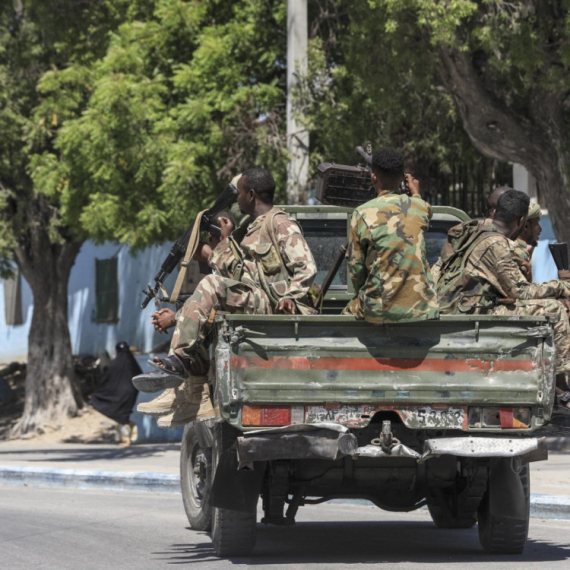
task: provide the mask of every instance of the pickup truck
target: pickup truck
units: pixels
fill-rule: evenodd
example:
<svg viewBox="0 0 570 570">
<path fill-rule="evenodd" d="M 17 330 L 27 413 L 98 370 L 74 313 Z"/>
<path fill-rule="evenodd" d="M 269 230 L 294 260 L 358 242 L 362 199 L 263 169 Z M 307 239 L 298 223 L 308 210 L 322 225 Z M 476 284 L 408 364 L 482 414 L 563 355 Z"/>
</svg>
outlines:
<svg viewBox="0 0 570 570">
<path fill-rule="evenodd" d="M 551 328 L 544 317 L 444 316 L 437 320 L 403 324 L 375 325 L 340 314 L 352 294 L 345 263 L 341 266 L 318 315 L 218 315 L 210 349 L 210 382 L 217 418 L 186 426 L 181 451 L 181 481 L 184 505 L 192 528 L 210 531 L 215 553 L 221 557 L 245 555 L 254 550 L 259 497 L 262 503 L 262 524 L 293 525 L 298 508 L 338 498 L 366 499 L 385 511 L 408 512 L 426 506 L 436 526 L 443 528 L 469 528 L 477 524 L 482 549 L 494 553 L 521 553 L 525 547 L 529 520 L 529 462 L 547 459 L 546 441 L 539 433 L 550 420 L 554 398 L 554 352 Z M 285 207 L 299 221 L 318 265 L 317 283 L 322 280 L 346 236 L 351 209 L 332 206 Z M 469 217 L 455 208 L 435 206 L 426 241 L 429 263 L 436 261 L 449 228 Z"/>
</svg>

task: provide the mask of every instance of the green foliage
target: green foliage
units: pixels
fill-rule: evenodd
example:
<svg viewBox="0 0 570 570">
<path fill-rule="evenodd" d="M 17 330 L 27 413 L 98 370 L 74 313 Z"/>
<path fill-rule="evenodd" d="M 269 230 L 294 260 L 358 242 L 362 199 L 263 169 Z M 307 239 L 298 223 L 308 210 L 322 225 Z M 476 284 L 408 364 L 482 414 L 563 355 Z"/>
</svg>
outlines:
<svg viewBox="0 0 570 570">
<path fill-rule="evenodd" d="M 425 181 L 428 171 L 436 165 L 441 172 L 449 172 L 455 162 L 479 161 L 481 157 L 473 149 L 464 132 L 451 97 L 442 90 L 437 74 L 437 58 L 431 45 L 418 30 L 417 15 L 412 9 L 414 3 L 408 0 L 378 2 L 339 0 L 331 0 L 327 6 L 327 13 L 334 7 L 339 15 L 332 32 L 318 34 L 311 39 L 309 49 L 309 72 L 297 93 L 298 105 L 311 136 L 311 163 L 313 168 L 323 160 L 355 164 L 354 146 L 370 140 L 374 147 L 391 146 L 404 150 L 408 164 Z"/>
<path fill-rule="evenodd" d="M 0 6 L 0 127 L 5 135 L 0 141 L 0 193 L 1 225 L 0 258 L 8 259 L 16 244 L 25 245 L 31 222 L 28 204 L 34 196 L 46 196 L 54 212 L 45 228 L 52 243 L 83 239 L 128 241 L 134 249 L 177 236 L 199 210 L 207 207 L 235 174 L 253 164 L 262 164 L 273 170 L 284 193 L 286 155 L 284 134 L 286 13 L 284 0 L 242 0 L 230 3 L 219 0 L 30 0 L 12 1 Z"/>
<path fill-rule="evenodd" d="M 65 181 L 56 175 L 61 168 L 57 159 L 43 162 L 44 171 L 53 191 L 47 193 L 52 213 L 47 220 L 39 218 L 33 201 L 48 187 L 48 181 L 37 187 L 35 183 L 35 168 L 41 154 L 52 149 L 53 135 L 64 120 L 79 113 L 88 96 L 89 80 L 82 68 L 86 63 L 101 57 L 106 48 L 108 31 L 116 27 L 127 11 L 127 0 L 95 0 L 88 2 L 73 2 L 69 0 L 24 0 L 3 2 L 0 6 L 0 127 L 2 134 L 0 138 L 0 256 L 1 262 L 0 269 L 8 264 L 17 245 L 31 253 L 29 231 L 33 225 L 43 224 L 51 242 L 55 244 L 74 238 L 66 221 L 59 213 L 60 198 Z M 50 85 L 59 69 L 64 69 L 66 89 L 62 89 L 59 98 L 48 98 L 42 102 L 39 85 Z"/>
<path fill-rule="evenodd" d="M 253 164 L 263 164 L 275 172 L 283 188 L 286 157 L 283 134 L 284 92 L 285 15 L 282 2 L 245 0 L 237 2 L 157 0 L 145 19 L 129 18 L 112 34 L 105 56 L 86 65 L 74 65 L 47 73 L 38 86 L 44 100 L 36 111 L 40 137 L 52 138 L 53 148 L 33 156 L 30 167 L 36 188 L 59 201 L 61 218 L 82 238 L 127 240 L 134 249 L 177 235 L 198 211 L 208 206 L 236 173 Z M 53 117 L 61 117 L 61 126 L 53 123 Z"/>
<path fill-rule="evenodd" d="M 528 113 L 529 98 L 537 87 L 553 90 L 567 89 L 567 73 L 570 60 L 570 44 L 569 40 L 570 22 L 568 15 L 570 4 L 567 0 L 549 2 L 492 0 L 477 2 L 470 0 L 374 0 L 370 5 L 386 10 L 390 19 L 390 33 L 397 33 L 401 26 L 414 25 L 418 35 L 422 35 L 426 45 L 456 49 L 471 52 L 475 66 L 483 78 L 485 86 L 498 100 L 502 100 L 516 112 Z"/>
<path fill-rule="evenodd" d="M 7 135 L 0 140 L 0 198 L 5 206 L 4 237 L 0 238 L 0 256 L 6 256 L 26 231 L 25 201 L 37 193 L 47 197 L 55 212 L 50 224 L 51 240 L 119 240 L 136 248 L 177 236 L 199 209 L 206 208 L 234 174 L 255 163 L 272 169 L 284 197 L 286 156 L 284 135 L 286 34 L 286 0 L 44 0 L 4 3 L 0 11 L 0 128 Z M 557 90 L 564 85 L 570 52 L 567 40 L 566 2 L 551 3 L 455 0 L 323 0 L 310 4 L 309 76 L 302 78 L 296 98 L 297 114 L 311 132 L 311 172 L 320 161 L 354 162 L 353 147 L 366 140 L 401 148 L 420 173 L 434 167 L 448 173 L 457 162 L 470 165 L 481 161 L 464 133 L 453 102 L 440 85 L 438 48 L 470 50 L 484 71 L 488 87 L 516 110 L 525 108 L 537 79 Z"/>
</svg>

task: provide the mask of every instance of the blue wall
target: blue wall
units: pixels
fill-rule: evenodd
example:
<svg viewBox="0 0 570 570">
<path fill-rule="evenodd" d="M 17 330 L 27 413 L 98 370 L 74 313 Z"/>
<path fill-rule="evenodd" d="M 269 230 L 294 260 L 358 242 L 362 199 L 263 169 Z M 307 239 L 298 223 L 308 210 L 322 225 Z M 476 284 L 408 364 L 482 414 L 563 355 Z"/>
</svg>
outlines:
<svg viewBox="0 0 570 570">
<path fill-rule="evenodd" d="M 532 263 L 533 281 L 539 283 L 558 278 L 557 269 L 547 244 L 556 242 L 556 238 L 554 234 L 549 216 L 542 216 L 540 220 L 540 225 L 542 229 L 540 236 L 538 245 L 533 254 Z"/>
<path fill-rule="evenodd" d="M 104 350 L 114 357 L 116 343 L 123 340 L 136 347 L 142 352 L 150 352 L 155 346 L 168 340 L 168 336 L 156 333 L 150 323 L 150 315 L 155 309 L 154 302 L 150 303 L 144 311 L 139 308 L 143 298 L 142 290 L 153 278 L 167 254 L 171 244 L 166 244 L 146 249 L 135 257 L 130 254 L 128 248 L 109 243 L 99 246 L 87 241 L 81 249 L 71 273 L 68 287 L 69 307 L 69 323 L 73 353 L 80 355 L 95 355 Z M 118 256 L 119 302 L 119 322 L 115 324 L 97 323 L 92 320 L 95 303 L 95 259 L 105 259 Z M 6 326 L 5 315 L 3 282 L 0 282 L 0 363 L 26 359 L 28 336 L 33 308 L 33 298 L 29 285 L 22 278 L 22 303 L 24 324 L 15 326 Z M 166 284 L 169 291 L 174 283 L 175 275 L 171 275 Z"/>
</svg>

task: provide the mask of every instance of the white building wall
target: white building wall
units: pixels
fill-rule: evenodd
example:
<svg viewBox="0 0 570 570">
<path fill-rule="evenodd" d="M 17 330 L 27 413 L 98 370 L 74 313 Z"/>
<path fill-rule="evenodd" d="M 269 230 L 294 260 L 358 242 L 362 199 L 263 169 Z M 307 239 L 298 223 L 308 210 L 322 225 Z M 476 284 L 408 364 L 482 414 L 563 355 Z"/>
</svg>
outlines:
<svg viewBox="0 0 570 570">
<path fill-rule="evenodd" d="M 87 241 L 81 249 L 71 273 L 68 289 L 69 303 L 69 323 L 73 354 L 82 355 L 94 355 L 106 349 L 113 357 L 115 344 L 123 340 L 136 347 L 142 352 L 150 352 L 155 346 L 168 340 L 169 336 L 157 334 L 150 325 L 150 315 L 155 309 L 153 301 L 143 310 L 139 309 L 143 298 L 142 289 L 152 280 L 171 247 L 170 243 L 146 249 L 135 257 L 130 254 L 128 248 L 109 243 L 99 246 Z M 33 297 L 29 285 L 22 278 L 22 305 L 24 321 L 23 325 L 9 326 L 5 325 L 4 284 L 0 280 L 0 364 L 26 358 L 28 345 L 28 336 L 33 310 Z M 95 307 L 95 259 L 107 259 L 116 255 L 118 259 L 119 301 L 119 320 L 117 324 L 97 323 L 92 320 Z M 170 291 L 176 275 L 171 275 L 166 284 L 166 289 Z"/>
<path fill-rule="evenodd" d="M 537 186 L 536 181 L 533 176 L 529 173 L 525 167 L 519 164 L 513 164 L 513 188 L 524 192 L 530 196 L 531 202 L 537 202 Z"/>
</svg>

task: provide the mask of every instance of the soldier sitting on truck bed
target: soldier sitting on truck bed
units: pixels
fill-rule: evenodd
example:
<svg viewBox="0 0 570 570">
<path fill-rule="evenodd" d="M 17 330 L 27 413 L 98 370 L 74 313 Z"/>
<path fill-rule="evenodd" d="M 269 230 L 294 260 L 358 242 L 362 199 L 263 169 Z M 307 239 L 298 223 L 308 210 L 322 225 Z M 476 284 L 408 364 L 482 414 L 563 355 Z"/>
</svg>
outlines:
<svg viewBox="0 0 570 570">
<path fill-rule="evenodd" d="M 525 225 L 516 239 L 513 243 L 513 252 L 515 259 L 523 273 L 529 282 L 533 281 L 531 266 L 532 253 L 537 244 L 541 229 L 539 221 L 540 217 L 540 206 L 533 202 L 529 207 Z M 489 195 L 487 202 L 487 218 L 493 219 L 500 196 L 505 192 L 513 189 L 507 186 L 501 186 L 493 189 Z"/>
<path fill-rule="evenodd" d="M 202 401 L 204 380 L 195 381 L 192 375 L 192 368 L 200 357 L 199 352 L 213 325 L 215 312 L 221 310 L 233 313 L 263 314 L 280 313 L 314 313 L 309 305 L 307 295 L 317 271 L 315 262 L 298 224 L 283 211 L 273 206 L 275 181 L 266 169 L 254 168 L 242 173 L 237 186 L 237 200 L 241 212 L 250 216 L 249 225 L 242 225 L 229 236 L 226 227 L 222 227 L 222 239 L 210 256 L 209 264 L 217 272 L 202 279 L 191 297 L 185 303 L 178 316 L 176 333 L 171 344 L 171 355 L 157 362 L 158 371 L 133 377 L 133 383 L 141 390 L 150 392 L 182 385 L 189 397 L 170 414 L 159 419 L 160 427 L 175 427 L 195 420 Z M 214 415 L 210 403 L 208 416 Z"/>
<path fill-rule="evenodd" d="M 158 419 L 158 427 L 170 427 L 168 416 L 173 413 L 175 408 L 181 408 L 190 410 L 194 407 L 183 388 L 175 387 L 167 389 L 152 401 L 139 403 L 137 407 L 138 412 L 154 416 L 166 416 Z M 201 404 L 197 414 L 197 419 L 208 418 L 212 413 L 212 408 L 209 396 L 209 389 L 206 375 L 209 368 L 209 359 L 206 345 L 201 345 L 199 357 L 191 363 L 189 371 L 193 378 L 194 388 L 196 392 L 192 399 L 197 401 L 201 398 Z M 157 332 L 164 332 L 177 325 L 177 314 L 169 308 L 162 308 L 151 314 L 152 324 Z M 219 244 L 221 237 L 208 232 L 208 243 L 200 242 L 192 259 L 200 262 L 207 263 L 214 248 Z M 214 223 L 225 231 L 230 232 L 235 229 L 235 222 L 230 212 L 221 211 L 213 219 Z M 171 344 L 176 346 L 180 329 L 175 329 Z M 200 395 L 200 384 L 203 388 Z M 234 181 L 237 185 L 238 176 Z"/>
<path fill-rule="evenodd" d="M 419 181 L 404 173 L 403 155 L 394 149 L 384 148 L 374 152 L 372 159 L 372 182 L 378 194 L 376 198 L 356 208 L 352 216 L 349 233 L 348 268 L 355 295 L 344 311 L 374 323 L 387 323 L 413 321 L 438 318 L 438 304 L 426 255 L 424 233 L 428 227 L 431 216 L 431 206 L 420 197 Z M 400 187 L 405 184 L 404 193 Z"/>
<path fill-rule="evenodd" d="M 473 221 L 457 225 L 450 230 L 439 261 L 433 271 L 442 313 L 486 314 L 507 315 L 521 314 L 525 315 L 548 316 L 553 324 L 554 340 L 557 361 L 556 374 L 557 393 L 560 404 L 566 409 L 570 407 L 570 394 L 566 389 L 565 375 L 570 369 L 570 325 L 564 306 L 558 299 L 570 296 L 570 283 L 563 280 L 554 280 L 539 284 L 529 283 L 521 272 L 513 254 L 512 240 L 516 239 L 525 224 L 529 206 L 529 197 L 522 192 L 512 189 L 503 193 L 499 199 L 493 220 Z"/>
</svg>

